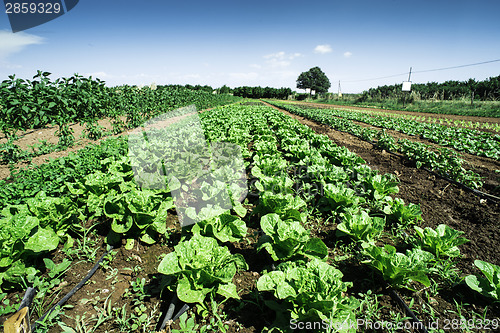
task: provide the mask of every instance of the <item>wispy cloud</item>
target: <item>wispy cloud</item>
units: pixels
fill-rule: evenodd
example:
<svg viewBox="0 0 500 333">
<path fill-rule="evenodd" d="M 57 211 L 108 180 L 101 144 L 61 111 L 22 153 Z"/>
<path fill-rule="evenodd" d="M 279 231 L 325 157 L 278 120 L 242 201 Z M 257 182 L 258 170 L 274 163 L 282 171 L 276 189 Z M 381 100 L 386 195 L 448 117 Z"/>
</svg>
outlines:
<svg viewBox="0 0 500 333">
<path fill-rule="evenodd" d="M 330 45 L 326 44 L 321 44 L 323 45 L 317 45 L 314 50 L 315 53 L 324 54 L 332 52 L 332 49 Z"/>
<path fill-rule="evenodd" d="M 350 58 L 352 55 L 352 53 L 348 51 L 343 54 L 345 58 Z"/>
<path fill-rule="evenodd" d="M 298 53 L 294 53 L 288 54 L 282 51 L 280 52 L 269 54 L 264 56 L 264 59 L 267 59 L 266 62 L 269 65 L 274 68 L 279 67 L 286 67 L 290 65 L 292 60 L 298 57 L 302 57 L 302 54 Z"/>
<path fill-rule="evenodd" d="M 95 78 L 99 78 L 102 79 L 111 77 L 113 76 L 103 71 L 101 71 L 99 72 L 85 73 L 82 75 L 87 76 L 91 76 Z"/>
<path fill-rule="evenodd" d="M 38 36 L 29 34 L 24 32 L 13 33 L 5 30 L 0 30 L 0 59 L 4 59 L 15 53 L 22 51 L 26 46 L 37 44 L 42 44 L 44 40 L 43 38 Z"/>
</svg>

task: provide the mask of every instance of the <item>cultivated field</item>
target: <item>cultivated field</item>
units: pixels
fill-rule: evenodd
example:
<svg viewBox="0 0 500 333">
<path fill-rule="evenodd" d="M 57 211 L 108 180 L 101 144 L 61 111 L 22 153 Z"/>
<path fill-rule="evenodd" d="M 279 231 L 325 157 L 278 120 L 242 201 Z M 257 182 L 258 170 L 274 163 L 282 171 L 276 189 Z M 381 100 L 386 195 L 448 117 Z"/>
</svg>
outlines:
<svg viewBox="0 0 500 333">
<path fill-rule="evenodd" d="M 2 322 L 15 312 L 28 286 L 38 288 L 29 312 L 38 332 L 237 332 L 286 331 L 369 332 L 424 331 L 419 325 L 429 332 L 496 332 L 500 327 L 499 199 L 500 193 L 500 139 L 496 120 L 476 118 L 460 119 L 446 115 L 431 116 L 373 110 L 323 108 L 318 105 L 273 101 L 242 100 L 231 96 L 197 93 L 165 87 L 109 90 L 97 83 L 101 96 L 81 109 L 100 104 L 91 115 L 74 111 L 73 117 L 64 117 L 64 111 L 39 118 L 35 127 L 6 112 L 2 122 L 0 188 L 0 282 Z M 96 272 L 68 301 L 48 311 L 82 280 L 103 255 Z M 161 128 L 146 121 L 167 114 Z M 134 136 L 134 129 L 145 124 L 145 135 Z M 200 113 L 182 107 L 197 103 Z M 13 110 L 12 97 L 2 110 Z M 47 102 L 45 108 L 52 111 L 56 106 Z"/>
</svg>

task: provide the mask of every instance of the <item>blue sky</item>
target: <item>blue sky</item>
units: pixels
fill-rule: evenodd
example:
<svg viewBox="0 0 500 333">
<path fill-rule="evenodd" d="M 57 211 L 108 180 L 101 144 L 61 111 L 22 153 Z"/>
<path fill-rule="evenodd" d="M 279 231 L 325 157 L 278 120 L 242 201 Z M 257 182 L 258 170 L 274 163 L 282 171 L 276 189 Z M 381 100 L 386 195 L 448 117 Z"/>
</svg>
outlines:
<svg viewBox="0 0 500 333">
<path fill-rule="evenodd" d="M 24 78 L 31 78 L 38 69 L 53 73 L 52 77 L 70 76 L 74 73 L 102 78 L 110 85 L 129 84 L 207 84 L 217 88 L 225 84 L 233 87 L 245 85 L 256 86 L 289 87 L 296 90 L 296 76 L 312 67 L 319 66 L 328 76 L 332 84 L 330 91 L 336 92 L 340 79 L 343 92 L 359 92 L 379 85 L 399 83 L 408 78 L 404 75 L 385 79 L 365 80 L 408 72 L 410 66 L 416 71 L 461 65 L 500 59 L 500 0 L 408 1 L 404 0 L 310 1 L 240 1 L 174 1 L 82 0 L 73 10 L 55 20 L 22 32 L 12 33 L 7 15 L 3 9 L 0 15 L 0 79 L 12 74 Z M 412 82 L 479 79 L 500 75 L 500 61 L 488 64 L 434 72 L 412 74 Z"/>
</svg>

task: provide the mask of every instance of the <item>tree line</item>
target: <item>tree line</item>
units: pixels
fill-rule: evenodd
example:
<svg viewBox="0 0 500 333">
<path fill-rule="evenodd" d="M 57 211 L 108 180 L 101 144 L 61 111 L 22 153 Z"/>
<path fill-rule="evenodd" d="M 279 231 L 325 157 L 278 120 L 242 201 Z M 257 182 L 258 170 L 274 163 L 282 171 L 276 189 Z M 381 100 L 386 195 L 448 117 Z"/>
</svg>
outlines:
<svg viewBox="0 0 500 333">
<path fill-rule="evenodd" d="M 289 99 L 287 98 L 294 93 L 290 88 L 283 88 L 261 87 L 259 86 L 255 87 L 244 86 L 240 87 L 233 88 L 233 95 L 246 98 L 268 98 L 285 99 Z"/>
</svg>

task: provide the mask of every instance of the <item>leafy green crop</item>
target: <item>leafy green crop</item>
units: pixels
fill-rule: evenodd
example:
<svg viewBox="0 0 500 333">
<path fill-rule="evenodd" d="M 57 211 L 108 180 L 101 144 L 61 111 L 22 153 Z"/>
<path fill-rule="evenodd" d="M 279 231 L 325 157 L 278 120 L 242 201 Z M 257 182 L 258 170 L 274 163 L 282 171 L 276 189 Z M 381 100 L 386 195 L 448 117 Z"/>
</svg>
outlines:
<svg viewBox="0 0 500 333">
<path fill-rule="evenodd" d="M 247 226 L 243 220 L 226 212 L 208 220 L 202 220 L 193 225 L 191 231 L 195 234 L 200 234 L 204 236 L 209 236 L 214 237 L 221 242 L 235 242 L 240 240 L 246 236 L 247 232 Z"/>
<path fill-rule="evenodd" d="M 31 215 L 26 205 L 20 206 L 12 206 L 2 211 L 4 218 L 0 219 L 0 286 L 4 287 L 2 283 L 6 282 L 12 285 L 18 284 L 22 282 L 22 277 L 28 274 L 34 274 L 37 270 L 32 267 L 26 267 L 25 261 L 57 248 L 60 238 L 52 228 L 42 225 L 42 222 L 36 217 Z"/>
<path fill-rule="evenodd" d="M 265 192 L 259 196 L 259 203 L 255 209 L 254 208 L 254 213 L 259 213 L 264 214 L 271 213 L 275 213 L 284 219 L 292 219 L 304 222 L 306 218 L 306 214 L 299 211 L 306 207 L 306 202 L 299 197 L 294 195 L 290 194 L 279 193 L 275 194 L 269 192 Z"/>
<path fill-rule="evenodd" d="M 425 166 L 444 176 L 448 177 L 473 188 L 480 188 L 482 184 L 481 176 L 470 170 L 466 170 L 462 167 L 463 161 L 454 150 L 442 147 L 436 152 L 432 146 L 402 138 L 396 143 L 394 138 L 385 132 L 385 128 L 398 130 L 411 135 L 421 135 L 431 141 L 447 146 L 451 146 L 457 150 L 498 159 L 500 158 L 500 145 L 497 138 L 488 133 L 473 131 L 459 128 L 455 128 L 433 124 L 423 124 L 419 122 L 407 122 L 403 119 L 399 119 L 376 117 L 370 117 L 365 114 L 357 112 L 328 109 L 310 109 L 274 102 L 269 102 L 295 114 L 329 125 L 338 130 L 347 132 L 373 143 L 373 138 L 379 138 L 375 144 L 381 148 L 392 151 L 398 151 L 414 162 L 418 168 Z M 353 122 L 352 120 L 362 121 L 383 128 L 380 130 L 364 127 Z"/>
<path fill-rule="evenodd" d="M 216 293 L 228 298 L 234 298 L 239 299 L 236 287 L 232 282 L 233 277 L 239 269 L 249 269 L 241 253 L 232 255 L 226 247 L 219 246 L 216 239 L 195 234 L 189 241 L 185 241 L 175 246 L 175 251 L 168 254 L 161 262 L 158 267 L 158 272 L 167 275 L 172 275 L 178 278 L 176 290 L 178 298 L 187 303 L 203 303 L 207 295 Z"/>
<path fill-rule="evenodd" d="M 359 306 L 359 302 L 355 299 L 344 295 L 351 283 L 342 282 L 342 273 L 337 269 L 317 259 L 313 259 L 309 262 L 299 261 L 290 261 L 279 264 L 276 269 L 261 276 L 257 282 L 258 291 L 271 291 L 277 299 L 282 300 L 280 304 L 273 301 L 265 301 L 270 308 L 278 312 L 278 317 L 286 315 L 290 318 L 301 321 L 314 320 L 328 320 L 334 325 L 339 325 L 344 322 L 355 321 L 355 311 Z"/>
<path fill-rule="evenodd" d="M 356 208 L 367 200 L 357 194 L 356 191 L 350 188 L 337 186 L 331 184 L 327 184 L 324 188 L 324 196 L 321 200 L 326 210 L 340 211 L 344 211 L 350 208 Z"/>
<path fill-rule="evenodd" d="M 496 301 L 500 301 L 500 267 L 496 265 L 484 261 L 478 260 L 474 261 L 475 266 L 479 268 L 482 272 L 484 274 L 485 278 L 474 276 L 476 275 L 468 275 L 465 279 L 466 284 L 472 289 L 478 292 L 487 297 L 493 298 Z"/>
<path fill-rule="evenodd" d="M 313 257 L 321 259 L 325 259 L 328 254 L 328 249 L 324 243 L 319 238 L 310 238 L 309 233 L 298 221 L 290 219 L 286 220 L 282 220 L 278 214 L 267 214 L 261 218 L 261 227 L 265 235 L 259 238 L 258 247 L 258 251 L 265 249 L 275 261 L 282 260 L 286 260 L 296 256 L 302 256 Z"/>
<path fill-rule="evenodd" d="M 414 228 L 419 239 L 417 242 L 420 247 L 434 254 L 439 258 L 443 256 L 452 257 L 460 256 L 460 249 L 457 247 L 469 241 L 465 237 L 461 237 L 465 232 L 455 230 L 445 224 L 441 224 L 434 229 L 427 227 L 425 229 L 415 226 Z"/>
<path fill-rule="evenodd" d="M 370 258 L 363 262 L 381 272 L 384 279 L 396 288 L 405 287 L 410 280 L 419 282 L 426 286 L 430 286 L 430 282 L 426 274 L 430 272 L 428 266 L 429 262 L 433 260 L 434 256 L 430 253 L 419 249 L 407 250 L 406 254 L 396 252 L 396 248 L 390 245 L 386 245 L 382 248 L 376 246 L 363 243 L 364 254 Z"/>
<path fill-rule="evenodd" d="M 343 218 L 341 223 L 337 225 L 338 233 L 350 235 L 350 236 L 359 241 L 362 241 L 370 243 L 374 243 L 378 238 L 382 232 L 384 228 L 385 224 L 385 219 L 380 217 L 370 217 L 366 211 L 362 211 L 358 214 L 344 213 L 342 215 Z"/>
<path fill-rule="evenodd" d="M 399 198 L 395 198 L 391 204 L 391 213 L 388 217 L 388 221 L 392 222 L 394 225 L 394 227 L 407 228 L 409 224 L 413 224 L 417 223 L 422 220 L 420 205 L 411 203 L 408 205 L 404 205 L 404 200 Z"/>
</svg>

